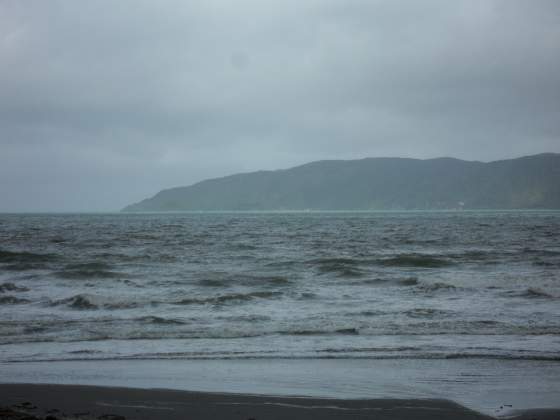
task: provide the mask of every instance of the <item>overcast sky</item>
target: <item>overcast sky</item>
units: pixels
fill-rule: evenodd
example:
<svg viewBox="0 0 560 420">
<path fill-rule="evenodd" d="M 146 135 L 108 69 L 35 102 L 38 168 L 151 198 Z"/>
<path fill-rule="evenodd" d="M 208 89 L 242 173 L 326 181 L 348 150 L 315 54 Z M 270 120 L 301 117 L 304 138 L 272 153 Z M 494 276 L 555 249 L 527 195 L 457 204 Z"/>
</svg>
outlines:
<svg viewBox="0 0 560 420">
<path fill-rule="evenodd" d="M 487 161 L 549 151 L 560 152 L 560 1 L 554 0 L 384 0 L 254 0 L 100 1 L 0 0 L 0 211 L 114 211 L 164 189 L 243 171 L 284 168 L 315 160 L 391 156 L 426 158 L 445 156 Z"/>
</svg>

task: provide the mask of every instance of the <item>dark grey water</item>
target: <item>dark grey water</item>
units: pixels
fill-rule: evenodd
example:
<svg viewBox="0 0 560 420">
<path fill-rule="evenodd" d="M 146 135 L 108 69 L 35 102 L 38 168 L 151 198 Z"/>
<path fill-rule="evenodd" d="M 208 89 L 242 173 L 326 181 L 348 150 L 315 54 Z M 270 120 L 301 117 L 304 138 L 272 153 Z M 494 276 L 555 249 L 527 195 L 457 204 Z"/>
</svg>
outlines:
<svg viewBox="0 0 560 420">
<path fill-rule="evenodd" d="M 254 358 L 429 359 L 477 358 L 560 361 L 560 212 L 408 212 L 404 213 L 282 213 L 47 215 L 0 215 L 0 362 L 97 359 L 238 359 Z"/>
</svg>

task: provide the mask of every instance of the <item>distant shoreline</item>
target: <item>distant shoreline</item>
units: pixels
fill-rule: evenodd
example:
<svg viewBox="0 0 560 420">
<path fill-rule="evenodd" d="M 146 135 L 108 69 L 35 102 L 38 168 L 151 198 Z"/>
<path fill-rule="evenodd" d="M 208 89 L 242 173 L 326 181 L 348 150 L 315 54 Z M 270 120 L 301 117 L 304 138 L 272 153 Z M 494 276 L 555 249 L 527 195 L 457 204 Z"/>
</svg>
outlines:
<svg viewBox="0 0 560 420">
<path fill-rule="evenodd" d="M 450 209 L 425 209 L 403 210 L 319 210 L 312 209 L 308 210 L 299 210 L 295 209 L 291 210 L 184 210 L 162 211 L 125 211 L 121 210 L 105 211 L 54 211 L 34 212 L 30 211 L 12 212 L 0 212 L 0 216 L 15 215 L 117 215 L 184 214 L 310 214 L 380 214 L 389 213 L 393 214 L 400 213 L 448 213 L 459 214 L 464 213 L 468 214 L 477 213 L 560 213 L 560 209 L 550 208 L 535 209 L 531 208 L 520 208 L 518 209 L 466 209 L 462 210 Z"/>
<path fill-rule="evenodd" d="M 164 189 L 153 196 L 122 208 L 123 212 L 225 210 L 299 210 L 352 210 L 356 211 L 419 210 L 536 209 L 560 208 L 560 154 L 546 153 L 485 163 L 451 158 L 422 159 L 400 158 L 368 158 L 352 160 L 336 160 L 316 161 L 286 169 L 239 173 L 223 177 L 207 179 L 191 185 Z"/>
</svg>

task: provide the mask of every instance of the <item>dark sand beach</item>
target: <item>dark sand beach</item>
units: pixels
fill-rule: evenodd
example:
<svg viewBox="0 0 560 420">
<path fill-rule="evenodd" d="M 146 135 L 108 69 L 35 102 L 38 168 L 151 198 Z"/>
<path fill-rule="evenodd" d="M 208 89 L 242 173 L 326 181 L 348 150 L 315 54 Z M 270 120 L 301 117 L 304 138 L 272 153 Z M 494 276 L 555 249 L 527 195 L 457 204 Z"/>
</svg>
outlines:
<svg viewBox="0 0 560 420">
<path fill-rule="evenodd" d="M 193 419 L 272 420 L 289 418 L 293 420 L 316 419 L 348 419 L 353 418 L 399 420 L 447 419 L 460 420 L 481 420 L 494 418 L 466 408 L 451 401 L 432 399 L 378 399 L 346 400 L 298 397 L 285 397 L 193 392 L 156 389 L 142 389 L 68 385 L 0 384 L 0 419 L 32 420 L 39 419 L 93 419 L 106 420 L 129 419 L 145 420 L 168 419 Z M 550 420 L 560 418 L 560 410 L 533 410 L 509 416 L 503 418 Z"/>
</svg>

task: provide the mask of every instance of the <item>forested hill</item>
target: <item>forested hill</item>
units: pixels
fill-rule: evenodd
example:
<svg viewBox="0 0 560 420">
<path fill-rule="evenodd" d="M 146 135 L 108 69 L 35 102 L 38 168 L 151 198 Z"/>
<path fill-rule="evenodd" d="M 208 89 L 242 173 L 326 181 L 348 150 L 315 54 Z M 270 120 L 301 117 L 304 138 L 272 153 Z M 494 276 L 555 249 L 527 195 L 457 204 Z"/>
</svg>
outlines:
<svg viewBox="0 0 560 420">
<path fill-rule="evenodd" d="M 152 197 L 126 207 L 123 211 L 263 210 L 387 210 L 412 209 L 560 209 L 560 154 L 547 153 L 514 159 L 486 163 L 448 158 L 441 158 L 424 160 L 403 158 L 368 158 L 357 160 L 340 160 L 318 161 L 283 170 L 253 172 L 206 180 L 193 185 L 163 190 Z"/>
</svg>

